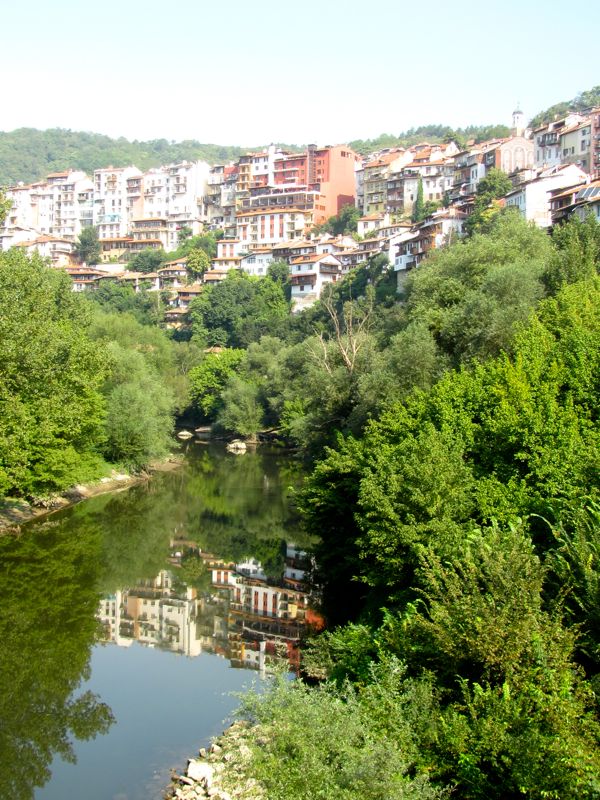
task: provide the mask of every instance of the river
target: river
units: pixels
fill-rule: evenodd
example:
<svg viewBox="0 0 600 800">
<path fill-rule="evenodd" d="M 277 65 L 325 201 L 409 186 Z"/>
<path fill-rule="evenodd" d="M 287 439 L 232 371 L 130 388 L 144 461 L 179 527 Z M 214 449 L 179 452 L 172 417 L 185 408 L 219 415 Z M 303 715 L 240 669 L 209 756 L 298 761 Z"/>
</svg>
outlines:
<svg viewBox="0 0 600 800">
<path fill-rule="evenodd" d="M 17 800 L 61 800 L 84 797 L 88 800 L 138 800 L 161 797 L 171 768 L 183 768 L 188 757 L 222 731 L 238 701 L 233 694 L 262 679 L 270 658 L 297 664 L 297 641 L 311 615 L 305 592 L 303 542 L 290 496 L 301 483 L 301 469 L 290 457 L 264 450 L 236 456 L 215 445 L 189 444 L 181 470 L 156 474 L 147 482 L 121 492 L 96 497 L 24 527 L 22 535 L 0 537 L 0 796 Z"/>
</svg>

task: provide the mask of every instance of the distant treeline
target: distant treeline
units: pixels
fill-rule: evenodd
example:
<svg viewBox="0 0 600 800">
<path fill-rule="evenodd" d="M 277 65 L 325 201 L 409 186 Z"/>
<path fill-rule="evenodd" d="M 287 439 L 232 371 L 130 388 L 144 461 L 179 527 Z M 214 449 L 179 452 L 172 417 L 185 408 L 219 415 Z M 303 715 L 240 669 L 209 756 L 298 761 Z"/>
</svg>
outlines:
<svg viewBox="0 0 600 800">
<path fill-rule="evenodd" d="M 133 164 L 143 170 L 184 160 L 204 160 L 211 164 L 227 162 L 245 153 L 247 148 L 212 144 L 203 144 L 195 140 L 187 140 L 180 142 L 170 142 L 165 139 L 132 142 L 122 137 L 116 139 L 100 134 L 58 129 L 40 130 L 29 128 L 22 128 L 9 132 L 0 132 L 0 185 L 8 186 L 20 181 L 29 182 L 42 179 L 49 173 L 69 169 L 80 169 L 91 175 L 95 169 L 111 166 L 119 167 Z"/>
<path fill-rule="evenodd" d="M 556 104 L 534 116 L 529 125 L 534 128 L 552 120 L 561 118 L 569 112 L 582 112 L 587 110 L 592 107 L 600 105 L 600 84 L 590 89 L 582 92 L 574 98 L 568 101 L 564 101 Z"/>
<path fill-rule="evenodd" d="M 133 164 L 143 170 L 184 160 L 204 160 L 210 164 L 227 163 L 250 150 L 262 148 L 204 144 L 192 139 L 177 142 L 160 139 L 145 141 L 130 141 L 122 137 L 116 139 L 100 134 L 59 129 L 38 130 L 31 128 L 22 128 L 9 132 L 0 132 L 0 186 L 10 186 L 20 181 L 27 182 L 43 179 L 48 173 L 69 169 L 80 169 L 90 174 L 96 169 L 111 166 L 119 167 Z M 462 146 L 470 140 L 480 142 L 492 138 L 509 136 L 510 129 L 505 125 L 474 125 L 456 129 L 440 124 L 430 124 L 411 128 L 396 135 L 384 133 L 374 139 L 357 139 L 347 143 L 359 153 L 365 155 L 383 148 L 406 147 L 425 140 L 434 143 L 453 140 Z M 536 115 L 529 124 L 534 127 L 571 111 L 581 111 L 600 103 L 600 85 L 577 95 L 574 99 L 556 104 Z M 282 145 L 285 149 L 298 150 L 300 145 Z"/>
</svg>

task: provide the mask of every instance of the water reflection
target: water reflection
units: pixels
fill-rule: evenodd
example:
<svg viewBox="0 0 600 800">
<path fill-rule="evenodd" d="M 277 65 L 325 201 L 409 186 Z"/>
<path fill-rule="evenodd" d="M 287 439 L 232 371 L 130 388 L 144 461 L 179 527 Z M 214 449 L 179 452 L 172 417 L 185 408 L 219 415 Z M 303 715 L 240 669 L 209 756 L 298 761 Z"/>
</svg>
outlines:
<svg viewBox="0 0 600 800">
<path fill-rule="evenodd" d="M 283 571 L 278 579 L 268 575 L 262 563 L 251 555 L 238 563 L 224 560 L 214 554 L 205 552 L 190 539 L 172 539 L 171 544 L 171 569 L 162 569 L 156 578 L 139 582 L 102 598 L 98 615 L 105 640 L 127 648 L 136 640 L 149 647 L 156 647 L 194 657 L 206 652 L 218 654 L 228 659 L 232 666 L 265 670 L 271 660 L 287 660 L 291 668 L 299 668 L 299 644 L 307 626 L 318 627 L 322 621 L 311 608 L 306 576 L 309 565 L 309 555 L 291 542 L 284 546 Z"/>
<path fill-rule="evenodd" d="M 92 692 L 106 692 L 90 675 L 90 656 L 97 641 L 111 642 L 102 660 L 108 670 L 109 652 L 136 660 L 133 641 L 161 651 L 194 658 L 202 675 L 199 655 L 215 653 L 235 667 L 266 669 L 271 657 L 287 658 L 292 666 L 298 664 L 298 643 L 307 625 L 319 622 L 310 612 L 305 578 L 307 541 L 303 540 L 290 494 L 302 478 L 299 467 L 285 456 L 261 451 L 236 458 L 213 446 L 190 450 L 184 468 L 163 474 L 125 492 L 97 497 L 26 527 L 19 537 L 0 537 L 0 751 L 0 796 L 26 800 L 49 780 L 55 757 L 72 762 L 84 749 L 89 762 L 89 749 L 78 743 L 111 731 L 92 745 L 104 754 L 96 770 L 106 776 L 105 764 L 124 755 L 122 742 L 112 752 L 106 743 L 127 724 L 122 713 L 111 729 L 112 711 Z M 159 746 L 153 737 L 166 730 L 171 738 L 182 732 L 177 745 L 190 754 L 201 740 L 217 732 L 204 724 L 219 717 L 218 705 L 208 697 L 239 688 L 239 671 L 220 672 L 219 685 L 194 687 L 194 697 L 204 704 L 204 714 L 169 704 L 162 710 L 160 728 L 144 727 L 144 752 L 156 753 Z M 139 773 L 128 779 L 129 760 L 118 773 L 119 790 L 133 793 L 141 771 L 159 769 L 158 761 L 145 763 L 139 752 L 131 761 Z M 160 679 L 167 688 L 180 681 L 182 659 L 160 658 Z M 59 783 L 54 778 L 38 795 L 45 798 L 71 796 L 62 767 Z M 115 659 L 114 685 L 127 697 L 122 660 Z M 89 772 L 78 778 L 82 791 L 89 792 Z M 133 700 L 124 713 L 136 715 Z M 131 742 L 142 741 L 139 731 Z"/>
</svg>

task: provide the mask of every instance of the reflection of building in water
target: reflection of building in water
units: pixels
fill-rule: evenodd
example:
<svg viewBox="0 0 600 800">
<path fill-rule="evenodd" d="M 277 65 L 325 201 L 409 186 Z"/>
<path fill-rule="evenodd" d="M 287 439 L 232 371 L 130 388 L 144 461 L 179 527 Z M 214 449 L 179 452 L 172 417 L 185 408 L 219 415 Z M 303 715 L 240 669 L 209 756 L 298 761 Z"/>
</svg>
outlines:
<svg viewBox="0 0 600 800">
<path fill-rule="evenodd" d="M 306 575 L 309 564 L 307 554 L 292 545 L 287 545 L 285 572 L 279 585 L 261 578 L 263 568 L 258 562 L 251 560 L 240 565 L 214 564 L 211 569 L 213 587 L 229 592 L 229 635 L 232 662 L 244 666 L 261 669 L 265 667 L 265 656 L 286 658 L 293 667 L 299 668 L 299 643 L 306 625 L 322 626 L 322 620 L 309 607 L 306 579 Z"/>
<path fill-rule="evenodd" d="M 196 590 L 191 587 L 183 587 L 176 592 L 173 586 L 173 574 L 163 569 L 154 580 L 141 582 L 138 586 L 120 591 L 102 600 L 100 604 L 99 617 L 105 631 L 105 638 L 123 646 L 129 645 L 135 639 L 146 645 L 159 647 L 192 656 L 198 655 L 202 650 L 202 642 L 197 630 L 197 603 Z"/>
<path fill-rule="evenodd" d="M 264 670 L 267 658 L 283 658 L 295 667 L 299 666 L 298 644 L 306 624 L 320 626 L 322 620 L 309 609 L 305 580 L 308 563 L 306 554 L 289 544 L 286 551 L 285 572 L 279 585 L 267 580 L 261 564 L 253 558 L 236 565 L 224 562 L 215 556 L 195 550 L 194 554 L 210 573 L 211 587 L 202 593 L 178 579 L 182 551 L 174 551 L 171 561 L 173 571 L 162 570 L 154 580 L 142 581 L 137 585 L 101 599 L 98 615 L 105 633 L 104 639 L 127 647 L 135 640 L 147 646 L 165 649 L 195 657 L 202 652 L 212 652 L 230 659 L 233 665 Z"/>
</svg>

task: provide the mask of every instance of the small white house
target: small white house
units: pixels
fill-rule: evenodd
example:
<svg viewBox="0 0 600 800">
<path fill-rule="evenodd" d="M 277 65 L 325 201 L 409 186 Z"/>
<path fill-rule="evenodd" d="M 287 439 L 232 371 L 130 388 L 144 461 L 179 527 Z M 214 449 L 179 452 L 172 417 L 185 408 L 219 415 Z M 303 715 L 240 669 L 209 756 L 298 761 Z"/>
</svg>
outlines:
<svg viewBox="0 0 600 800">
<path fill-rule="evenodd" d="M 293 311 L 299 311 L 311 305 L 320 297 L 323 287 L 327 283 L 335 282 L 342 276 L 342 265 L 338 258 L 330 254 L 313 254 L 291 259 L 290 267 L 291 281 L 291 294 Z"/>
</svg>

